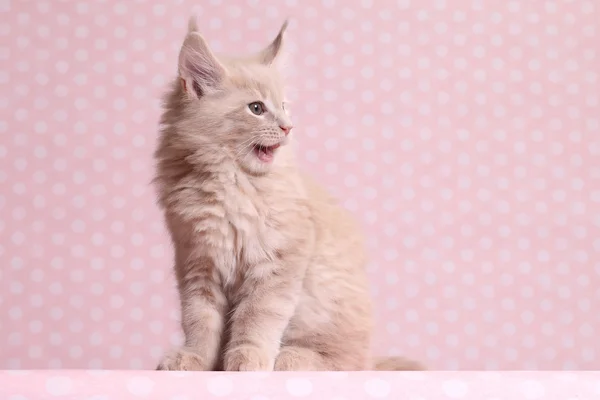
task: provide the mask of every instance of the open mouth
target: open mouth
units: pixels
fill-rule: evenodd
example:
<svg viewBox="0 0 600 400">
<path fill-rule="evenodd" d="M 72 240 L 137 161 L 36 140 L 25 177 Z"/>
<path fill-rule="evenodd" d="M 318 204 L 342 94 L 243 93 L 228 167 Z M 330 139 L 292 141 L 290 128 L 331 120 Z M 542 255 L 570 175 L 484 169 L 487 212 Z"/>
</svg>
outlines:
<svg viewBox="0 0 600 400">
<path fill-rule="evenodd" d="M 259 159 L 263 162 L 268 163 L 272 162 L 274 158 L 274 154 L 276 150 L 280 147 L 280 143 L 272 146 L 265 146 L 257 144 L 255 144 L 254 147 L 254 152 Z"/>
</svg>

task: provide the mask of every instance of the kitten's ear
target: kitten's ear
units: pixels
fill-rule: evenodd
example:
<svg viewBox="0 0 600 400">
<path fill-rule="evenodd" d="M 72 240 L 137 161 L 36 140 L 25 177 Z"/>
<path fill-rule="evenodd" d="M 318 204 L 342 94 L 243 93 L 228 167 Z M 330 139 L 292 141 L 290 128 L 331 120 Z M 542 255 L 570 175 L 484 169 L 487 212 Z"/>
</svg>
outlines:
<svg viewBox="0 0 600 400">
<path fill-rule="evenodd" d="M 207 92 L 217 89 L 226 74 L 225 68 L 217 59 L 208 46 L 205 40 L 197 31 L 198 28 L 195 20 L 190 19 L 189 28 L 189 32 L 183 43 L 179 56 L 179 72 L 183 87 L 185 91 L 198 97 L 202 96 Z"/>
<path fill-rule="evenodd" d="M 283 24 L 274 40 L 264 49 L 259 52 L 256 56 L 257 60 L 261 63 L 267 65 L 271 65 L 279 61 L 281 57 L 283 52 L 284 42 L 284 38 L 286 30 L 288 26 L 288 19 Z"/>
</svg>

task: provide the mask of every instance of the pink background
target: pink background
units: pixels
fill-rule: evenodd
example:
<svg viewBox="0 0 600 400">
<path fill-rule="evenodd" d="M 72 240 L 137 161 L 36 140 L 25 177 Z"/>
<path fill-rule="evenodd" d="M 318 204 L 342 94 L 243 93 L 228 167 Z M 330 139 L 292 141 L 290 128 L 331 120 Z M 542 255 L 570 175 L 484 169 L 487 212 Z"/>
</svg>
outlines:
<svg viewBox="0 0 600 400">
<path fill-rule="evenodd" d="M 374 345 L 378 353 L 406 354 L 439 369 L 600 369 L 600 5 L 594 1 L 421 0 L 365 1 L 322 0 L 157 2 L 147 1 L 0 1 L 0 12 L 0 368 L 71 368 L 152 369 L 165 349 L 180 342 L 178 303 L 171 268 L 171 250 L 150 184 L 161 92 L 176 72 L 176 57 L 191 9 L 198 11 L 203 33 L 217 51 L 253 50 L 271 39 L 287 15 L 293 18 L 288 32 L 297 63 L 290 85 L 301 163 L 327 184 L 360 219 L 368 233 L 371 258 L 369 269 L 379 322 Z"/>
</svg>

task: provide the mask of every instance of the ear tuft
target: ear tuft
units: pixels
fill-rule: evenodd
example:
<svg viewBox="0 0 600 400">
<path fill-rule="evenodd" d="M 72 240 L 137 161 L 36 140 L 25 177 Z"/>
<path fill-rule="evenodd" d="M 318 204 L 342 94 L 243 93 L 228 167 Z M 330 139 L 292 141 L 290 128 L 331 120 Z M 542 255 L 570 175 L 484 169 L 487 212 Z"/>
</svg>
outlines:
<svg viewBox="0 0 600 400">
<path fill-rule="evenodd" d="M 189 19 L 188 24 L 188 33 L 198 32 L 199 30 L 198 23 L 198 19 L 196 15 L 192 15 Z"/>
<path fill-rule="evenodd" d="M 287 29 L 288 25 L 288 19 L 286 19 L 280 29 L 276 37 L 266 48 L 259 52 L 258 56 L 258 61 L 264 64 L 269 65 L 273 64 L 281 53 L 282 51 L 285 33 Z"/>
</svg>

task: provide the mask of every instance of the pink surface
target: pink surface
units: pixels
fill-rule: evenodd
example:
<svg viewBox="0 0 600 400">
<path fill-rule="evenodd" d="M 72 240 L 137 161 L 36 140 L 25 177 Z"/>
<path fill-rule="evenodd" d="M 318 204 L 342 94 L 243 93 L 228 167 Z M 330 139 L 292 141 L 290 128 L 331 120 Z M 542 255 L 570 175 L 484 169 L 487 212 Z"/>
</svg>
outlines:
<svg viewBox="0 0 600 400">
<path fill-rule="evenodd" d="M 198 2 L 82 1 L 0 1 L 0 266 L 0 368 L 70 368 L 151 369 L 165 349 L 180 342 L 177 299 L 171 269 L 171 250 L 150 186 L 160 93 L 176 71 L 176 57 L 191 9 L 199 11 L 202 31 L 217 50 L 235 51 L 258 47 L 272 38 L 286 16 L 293 17 L 289 31 L 297 62 L 290 96 L 302 163 L 342 198 L 345 206 L 354 211 L 368 232 L 371 260 L 369 271 L 379 319 L 375 343 L 377 353 L 408 354 L 435 369 L 600 369 L 600 48 L 600 5 L 596 1 L 419 0 L 342 2 L 330 0 L 242 1 L 207 0 Z M 365 384 L 362 379 L 346 379 L 351 388 Z M 113 375 L 96 375 L 105 385 Z"/>
<path fill-rule="evenodd" d="M 510 372 L 498 373 L 324 373 L 317 374 L 287 373 L 206 373 L 127 371 L 0 371 L 0 398 L 13 400 L 72 399 L 108 400 L 141 398 L 167 400 L 215 399 L 219 398 L 247 400 L 295 399 L 293 398 L 344 400 L 369 399 L 420 399 L 507 400 L 523 399 L 532 400 L 563 400 L 567 399 L 592 400 L 600 397 L 600 373 L 583 372 L 575 373 Z"/>
</svg>

